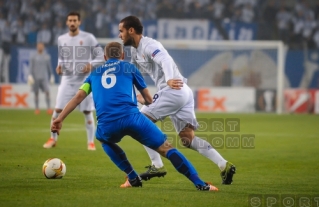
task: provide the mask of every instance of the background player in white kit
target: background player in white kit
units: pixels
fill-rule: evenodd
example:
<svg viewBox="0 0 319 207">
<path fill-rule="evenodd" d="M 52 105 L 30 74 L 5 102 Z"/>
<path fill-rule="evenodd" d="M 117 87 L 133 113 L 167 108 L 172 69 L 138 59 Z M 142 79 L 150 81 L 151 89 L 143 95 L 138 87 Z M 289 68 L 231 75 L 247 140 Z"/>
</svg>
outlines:
<svg viewBox="0 0 319 207">
<path fill-rule="evenodd" d="M 61 81 L 58 90 L 55 109 L 53 113 L 51 123 L 61 112 L 64 107 L 71 99 L 77 93 L 78 89 L 86 78 L 93 67 L 98 65 L 104 63 L 103 54 L 103 49 L 99 46 L 97 41 L 93 34 L 82 31 L 80 31 L 79 27 L 81 23 L 80 14 L 77 12 L 70 12 L 67 17 L 66 24 L 69 28 L 69 32 L 58 37 L 58 42 L 59 56 L 56 71 L 61 77 Z M 90 95 L 78 106 L 80 111 L 84 113 L 85 119 L 85 123 L 87 134 L 88 150 L 95 150 L 94 138 L 95 134 L 95 125 L 92 110 L 94 109 L 94 105 L 92 95 Z M 51 132 L 51 138 L 42 146 L 45 148 L 51 148 L 55 146 L 57 141 L 58 135 Z"/>
<path fill-rule="evenodd" d="M 163 120 L 166 116 L 170 116 L 176 130 L 183 142 L 185 146 L 197 151 L 215 163 L 221 171 L 222 184 L 231 184 L 236 168 L 232 163 L 228 162 L 206 141 L 196 136 L 194 131 L 198 126 L 194 110 L 194 102 L 193 93 L 186 83 L 187 81 L 180 73 L 174 61 L 160 42 L 142 35 L 143 27 L 139 19 L 134 16 L 128 16 L 121 20 L 119 26 L 119 36 L 122 40 L 125 46 L 131 46 L 131 56 L 132 62 L 141 70 L 147 72 L 155 83 L 158 90 L 154 96 L 152 105 L 141 107 L 141 112 L 143 113 L 154 122 L 159 120 Z M 144 146 L 150 157 L 152 162 L 147 171 L 140 175 L 143 180 L 147 180 L 153 177 L 165 176 L 166 172 L 163 163 L 159 154 L 148 147 Z M 138 95 L 138 100 L 142 105 L 144 101 L 142 96 Z"/>
</svg>

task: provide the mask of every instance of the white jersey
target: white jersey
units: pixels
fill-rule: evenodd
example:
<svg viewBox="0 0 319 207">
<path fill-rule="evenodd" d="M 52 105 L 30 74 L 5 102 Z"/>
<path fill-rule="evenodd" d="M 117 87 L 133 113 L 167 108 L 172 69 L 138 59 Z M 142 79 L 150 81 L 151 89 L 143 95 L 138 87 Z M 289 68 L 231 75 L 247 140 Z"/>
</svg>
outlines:
<svg viewBox="0 0 319 207">
<path fill-rule="evenodd" d="M 58 37 L 58 48 L 59 52 L 58 57 L 58 65 L 61 65 L 63 74 L 61 80 L 61 85 L 66 83 L 71 84 L 78 84 L 82 83 L 89 74 L 83 74 L 83 68 L 89 63 L 93 64 L 104 63 L 103 54 L 103 49 L 99 45 L 96 39 L 93 34 L 84 31 L 80 31 L 78 35 L 74 36 L 70 36 L 68 32 Z"/>
<path fill-rule="evenodd" d="M 167 86 L 167 81 L 171 79 L 181 79 L 185 83 L 188 81 L 181 74 L 177 66 L 172 58 L 164 47 L 161 43 L 151 38 L 142 36 L 142 37 L 137 48 L 131 47 L 131 60 L 133 64 L 135 64 L 142 73 L 147 72 L 155 83 L 158 90 L 160 90 Z"/>
</svg>

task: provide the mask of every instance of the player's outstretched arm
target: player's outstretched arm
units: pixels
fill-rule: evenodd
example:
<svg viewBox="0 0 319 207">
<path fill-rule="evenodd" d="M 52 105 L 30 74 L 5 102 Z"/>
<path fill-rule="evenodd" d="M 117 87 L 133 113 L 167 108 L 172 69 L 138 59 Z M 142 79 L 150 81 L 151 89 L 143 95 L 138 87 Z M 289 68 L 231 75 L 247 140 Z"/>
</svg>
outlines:
<svg viewBox="0 0 319 207">
<path fill-rule="evenodd" d="M 60 131 L 62 127 L 62 123 L 65 118 L 76 108 L 78 104 L 79 104 L 86 98 L 87 94 L 85 91 L 81 90 L 79 90 L 75 96 L 70 100 L 57 118 L 52 122 L 51 129 L 52 132 L 55 132 L 59 134 Z"/>
<path fill-rule="evenodd" d="M 148 105 L 152 103 L 153 101 L 153 99 L 148 89 L 146 88 L 145 88 L 141 90 L 140 91 L 142 97 L 137 96 L 137 98 L 138 102 L 139 102 L 144 105 Z"/>
</svg>

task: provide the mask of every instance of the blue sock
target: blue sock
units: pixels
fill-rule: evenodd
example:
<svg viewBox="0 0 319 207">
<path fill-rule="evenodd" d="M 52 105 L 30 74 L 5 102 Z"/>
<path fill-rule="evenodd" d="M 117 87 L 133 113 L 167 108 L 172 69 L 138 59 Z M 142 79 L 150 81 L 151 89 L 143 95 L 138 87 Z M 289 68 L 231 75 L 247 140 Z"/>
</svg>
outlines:
<svg viewBox="0 0 319 207">
<path fill-rule="evenodd" d="M 134 170 L 133 168 L 127 159 L 127 158 L 124 152 L 117 144 L 111 143 L 102 143 L 102 146 L 105 152 L 110 158 L 117 167 L 121 170 L 125 172 L 130 180 L 136 178 L 138 175 Z"/>
<path fill-rule="evenodd" d="M 197 185 L 205 185 L 205 182 L 200 179 L 195 169 L 191 163 L 186 159 L 184 155 L 180 153 L 177 149 L 173 148 L 174 149 L 170 149 L 167 153 L 166 156 L 171 162 L 178 172 L 179 172 L 184 175 L 190 180 L 194 183 L 195 187 Z"/>
</svg>

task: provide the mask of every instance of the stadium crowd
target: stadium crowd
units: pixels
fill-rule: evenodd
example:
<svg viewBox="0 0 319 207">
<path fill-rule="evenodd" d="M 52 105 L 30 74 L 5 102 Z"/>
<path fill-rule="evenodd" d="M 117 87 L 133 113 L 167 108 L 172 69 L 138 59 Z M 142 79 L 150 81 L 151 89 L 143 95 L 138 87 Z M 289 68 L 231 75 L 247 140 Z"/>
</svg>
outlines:
<svg viewBox="0 0 319 207">
<path fill-rule="evenodd" d="M 312 48 L 319 48 L 319 1 L 311 0 L 289 0 L 285 1 L 265 0 L 120 0 L 48 0 L 0 0 L 0 39 L 2 47 L 6 52 L 11 44 L 34 44 L 38 41 L 44 42 L 48 45 L 55 45 L 59 35 L 67 31 L 65 25 L 65 16 L 71 10 L 75 10 L 80 11 L 82 18 L 82 29 L 89 32 L 93 33 L 98 37 L 110 37 L 110 30 L 109 26 L 112 22 L 116 23 L 124 17 L 131 14 L 137 16 L 143 20 L 155 20 L 160 18 L 195 19 L 208 19 L 218 25 L 221 25 L 225 22 L 234 22 L 239 21 L 249 23 L 256 23 L 258 26 L 258 32 L 257 39 L 264 40 L 274 40 L 281 39 L 292 48 L 301 49 L 305 44 Z M 228 38 L 222 26 L 218 28 L 224 39 Z"/>
</svg>

